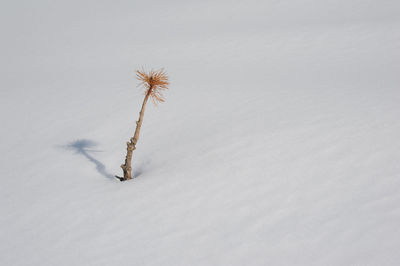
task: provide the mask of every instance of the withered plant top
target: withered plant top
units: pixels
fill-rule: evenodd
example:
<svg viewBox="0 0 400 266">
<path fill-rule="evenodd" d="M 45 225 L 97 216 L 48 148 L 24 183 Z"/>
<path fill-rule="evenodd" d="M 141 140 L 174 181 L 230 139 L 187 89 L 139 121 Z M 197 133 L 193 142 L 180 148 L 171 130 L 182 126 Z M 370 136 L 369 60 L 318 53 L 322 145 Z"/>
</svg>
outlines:
<svg viewBox="0 0 400 266">
<path fill-rule="evenodd" d="M 157 102 L 163 102 L 165 101 L 164 97 L 162 93 L 163 90 L 167 90 L 169 84 L 168 77 L 163 69 L 159 69 L 161 70 L 150 70 L 152 71 L 146 73 L 143 69 L 142 71 L 137 70 L 137 78 L 140 82 L 140 85 L 144 87 L 145 89 L 145 93 L 146 97 L 147 95 L 151 96 L 151 98 L 154 104 L 157 104 Z"/>
</svg>

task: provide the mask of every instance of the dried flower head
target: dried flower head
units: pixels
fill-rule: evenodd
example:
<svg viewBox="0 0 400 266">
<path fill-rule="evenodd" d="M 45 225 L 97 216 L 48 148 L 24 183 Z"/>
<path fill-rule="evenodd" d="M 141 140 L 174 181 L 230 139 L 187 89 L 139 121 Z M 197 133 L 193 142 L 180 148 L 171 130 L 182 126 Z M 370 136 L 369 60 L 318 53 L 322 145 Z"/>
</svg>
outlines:
<svg viewBox="0 0 400 266">
<path fill-rule="evenodd" d="M 157 102 L 163 102 L 165 101 L 164 97 L 162 93 L 163 90 L 167 90 L 169 84 L 167 75 L 163 69 L 159 69 L 161 70 L 151 70 L 151 71 L 147 73 L 143 70 L 141 71 L 137 70 L 137 79 L 142 82 L 139 84 L 145 88 L 145 95 L 150 95 L 152 100 L 154 104 L 157 104 Z"/>
</svg>

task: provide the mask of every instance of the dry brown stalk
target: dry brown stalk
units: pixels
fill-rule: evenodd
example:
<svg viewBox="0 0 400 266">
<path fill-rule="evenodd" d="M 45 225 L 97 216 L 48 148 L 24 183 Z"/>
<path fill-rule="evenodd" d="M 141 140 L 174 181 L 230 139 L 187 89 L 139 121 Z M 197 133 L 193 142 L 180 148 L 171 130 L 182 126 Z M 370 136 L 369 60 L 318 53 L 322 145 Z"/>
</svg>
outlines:
<svg viewBox="0 0 400 266">
<path fill-rule="evenodd" d="M 124 164 L 120 165 L 123 170 L 124 177 L 115 176 L 122 181 L 128 180 L 132 178 L 132 168 L 131 164 L 132 160 L 132 152 L 136 149 L 136 145 L 139 139 L 140 130 L 143 122 L 144 113 L 147 102 L 150 96 L 154 104 L 165 101 L 162 91 L 168 89 L 169 82 L 168 77 L 164 70 L 163 69 L 159 70 L 152 70 L 147 73 L 144 70 L 140 71 L 136 71 L 136 75 L 138 80 L 140 81 L 140 85 L 145 89 L 145 95 L 139 115 L 139 119 L 136 123 L 136 127 L 134 135 L 127 143 L 127 152 Z"/>
</svg>

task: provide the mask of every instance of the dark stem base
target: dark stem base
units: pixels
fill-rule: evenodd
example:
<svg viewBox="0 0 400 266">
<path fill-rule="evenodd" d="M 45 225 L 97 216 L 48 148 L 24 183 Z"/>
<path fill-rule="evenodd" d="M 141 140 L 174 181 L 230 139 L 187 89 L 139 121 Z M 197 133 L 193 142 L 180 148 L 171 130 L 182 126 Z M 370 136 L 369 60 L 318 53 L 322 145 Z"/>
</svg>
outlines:
<svg viewBox="0 0 400 266">
<path fill-rule="evenodd" d="M 123 177 L 121 177 L 116 175 L 114 176 L 122 182 L 125 181 L 126 181 L 128 180 Z"/>
</svg>

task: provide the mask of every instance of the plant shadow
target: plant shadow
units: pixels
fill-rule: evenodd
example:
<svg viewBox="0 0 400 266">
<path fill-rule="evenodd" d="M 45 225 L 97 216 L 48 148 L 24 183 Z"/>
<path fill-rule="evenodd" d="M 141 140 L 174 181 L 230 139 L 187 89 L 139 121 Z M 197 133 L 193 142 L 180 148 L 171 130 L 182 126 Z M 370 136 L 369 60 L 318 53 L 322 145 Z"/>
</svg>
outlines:
<svg viewBox="0 0 400 266">
<path fill-rule="evenodd" d="M 96 150 L 93 149 L 99 145 L 95 142 L 91 140 L 84 139 L 80 139 L 70 143 L 65 146 L 63 146 L 67 149 L 75 151 L 75 153 L 79 154 L 83 156 L 90 162 L 94 164 L 98 173 L 107 178 L 113 179 L 115 175 L 113 175 L 107 171 L 105 165 L 101 162 L 92 156 L 94 155 L 90 154 L 94 152 L 98 152 L 100 151 Z"/>
</svg>

